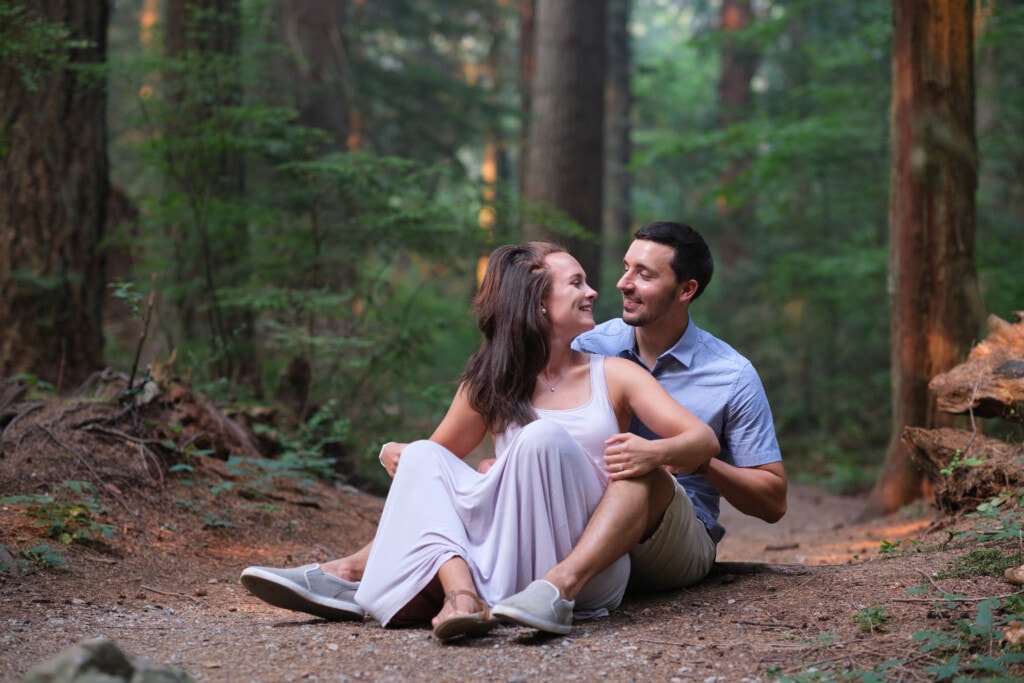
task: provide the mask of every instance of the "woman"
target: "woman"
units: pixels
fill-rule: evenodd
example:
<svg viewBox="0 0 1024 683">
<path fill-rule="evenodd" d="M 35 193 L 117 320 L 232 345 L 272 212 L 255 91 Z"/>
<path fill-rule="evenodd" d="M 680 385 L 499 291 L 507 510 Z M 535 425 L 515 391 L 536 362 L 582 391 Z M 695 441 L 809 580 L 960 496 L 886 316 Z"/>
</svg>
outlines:
<svg viewBox="0 0 1024 683">
<path fill-rule="evenodd" d="M 485 633 L 498 622 L 489 616 L 489 605 L 519 591 L 568 554 L 600 500 L 611 472 L 620 477 L 645 473 L 625 471 L 618 455 L 627 441 L 636 452 L 639 438 L 626 432 L 633 414 L 665 438 L 641 445 L 674 455 L 678 467 L 696 469 L 718 453 L 718 443 L 712 430 L 673 400 L 644 369 L 625 359 L 597 357 L 570 349 L 574 337 L 594 327 L 592 304 L 596 297 L 576 259 L 554 244 L 538 242 L 497 248 L 492 254 L 474 309 L 484 340 L 470 359 L 448 412 L 430 439 L 409 444 L 400 453 L 400 468 L 391 453 L 386 465 L 394 478 L 355 601 L 382 624 L 431 621 L 440 640 Z M 606 613 L 621 602 L 630 568 L 625 555 L 588 584 L 576 599 L 577 617 Z M 489 433 L 495 440 L 496 462 L 483 474 L 462 461 Z"/>
</svg>

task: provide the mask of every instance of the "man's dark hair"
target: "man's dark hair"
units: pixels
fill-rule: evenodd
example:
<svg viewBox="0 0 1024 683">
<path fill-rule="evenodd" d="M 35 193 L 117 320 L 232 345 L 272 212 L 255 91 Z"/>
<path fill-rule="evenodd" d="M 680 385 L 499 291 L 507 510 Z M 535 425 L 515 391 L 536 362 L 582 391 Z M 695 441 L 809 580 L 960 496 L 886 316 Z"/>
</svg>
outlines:
<svg viewBox="0 0 1024 683">
<path fill-rule="evenodd" d="M 697 288 L 692 300 L 699 297 L 711 280 L 713 272 L 713 260 L 709 247 L 701 235 L 690 226 L 675 222 L 660 221 L 646 224 L 635 233 L 634 239 L 651 241 L 671 247 L 674 251 L 674 256 L 670 264 L 676 276 L 677 283 L 692 279 L 697 282 Z"/>
</svg>

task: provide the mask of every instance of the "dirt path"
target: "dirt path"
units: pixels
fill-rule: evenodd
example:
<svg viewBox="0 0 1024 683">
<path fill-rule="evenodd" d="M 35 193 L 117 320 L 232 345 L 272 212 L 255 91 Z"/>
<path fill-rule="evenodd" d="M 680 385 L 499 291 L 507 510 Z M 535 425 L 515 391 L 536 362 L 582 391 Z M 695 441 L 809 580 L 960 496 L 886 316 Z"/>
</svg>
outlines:
<svg viewBox="0 0 1024 683">
<path fill-rule="evenodd" d="M 908 636 L 927 620 L 927 611 L 916 604 L 896 601 L 943 557 L 934 554 L 878 559 L 880 540 L 904 539 L 930 520 L 899 517 L 863 527 L 851 523 L 859 503 L 794 485 L 786 518 L 777 525 L 766 525 L 727 509 L 723 513 L 729 532 L 721 547 L 721 561 L 793 565 L 787 571 L 716 574 L 692 589 L 651 597 L 630 597 L 611 617 L 578 624 L 567 638 L 548 638 L 518 627 L 502 626 L 489 636 L 463 644 L 442 646 L 425 629 L 385 630 L 373 624 L 331 623 L 271 608 L 249 596 L 237 583 L 238 572 L 249 563 L 298 564 L 318 557 L 317 542 L 334 543 L 341 554 L 359 546 L 371 532 L 381 501 L 357 492 L 323 488 L 315 491 L 319 507 L 282 504 L 283 512 L 220 529 L 189 530 L 177 506 L 154 506 L 153 519 L 127 526 L 107 551 L 79 551 L 68 568 L 0 579 L 0 680 L 17 681 L 36 663 L 83 639 L 105 635 L 133 655 L 181 668 L 199 681 L 473 681 L 480 680 L 535 681 L 560 680 L 768 681 L 768 672 L 800 671 L 824 653 L 820 634 L 831 632 L 829 648 L 863 666 L 909 650 Z M 899 617 L 887 633 L 868 636 L 858 630 L 851 615 L 874 604 L 887 604 Z M 23 547 L 28 530 L 9 510 L 0 510 L 7 546 Z M 178 501 L 187 491 L 178 488 L 164 498 Z"/>
<path fill-rule="evenodd" d="M 718 557 L 719 561 L 737 561 L 811 565 L 844 564 L 877 557 L 883 540 L 891 542 L 915 536 L 933 520 L 933 512 L 921 506 L 918 512 L 909 512 L 865 523 L 856 522 L 865 504 L 861 498 L 831 496 L 813 487 L 790 484 L 787 513 L 781 521 L 773 525 L 740 513 L 724 502 L 721 517 L 728 533 L 719 546 Z"/>
</svg>

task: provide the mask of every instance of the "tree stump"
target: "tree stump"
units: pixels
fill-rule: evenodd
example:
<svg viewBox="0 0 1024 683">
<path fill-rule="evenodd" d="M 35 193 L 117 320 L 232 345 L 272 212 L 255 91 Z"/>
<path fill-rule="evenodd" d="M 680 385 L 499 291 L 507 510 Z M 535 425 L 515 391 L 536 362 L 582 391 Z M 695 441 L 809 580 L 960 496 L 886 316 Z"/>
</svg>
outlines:
<svg viewBox="0 0 1024 683">
<path fill-rule="evenodd" d="M 1015 313 L 1017 321 L 1014 325 L 995 316 L 988 317 L 989 336 L 973 348 L 966 361 L 947 372 L 934 377 L 928 386 L 936 396 L 938 409 L 953 414 L 972 414 L 979 417 L 997 417 L 1024 424 L 1024 310 Z"/>
</svg>

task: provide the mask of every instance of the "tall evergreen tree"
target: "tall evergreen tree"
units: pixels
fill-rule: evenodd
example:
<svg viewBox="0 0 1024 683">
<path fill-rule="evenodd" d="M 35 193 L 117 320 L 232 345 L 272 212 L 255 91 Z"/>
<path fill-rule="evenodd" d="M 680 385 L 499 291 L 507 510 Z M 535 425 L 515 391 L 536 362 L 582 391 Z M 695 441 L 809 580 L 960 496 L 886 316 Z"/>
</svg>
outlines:
<svg viewBox="0 0 1024 683">
<path fill-rule="evenodd" d="M 0 68 L 3 120 L 0 129 L 0 375 L 25 372 L 65 387 L 84 378 L 102 364 L 103 339 L 101 325 L 102 298 L 105 290 L 104 260 L 101 249 L 109 184 L 108 175 L 105 77 L 99 69 L 105 62 L 109 6 L 107 0 L 36 0 L 24 3 L 6 3 L 7 8 L 15 7 L 25 27 L 48 25 L 62 28 L 49 35 L 58 39 L 44 49 L 58 51 L 57 69 L 30 78 L 20 68 Z"/>
<path fill-rule="evenodd" d="M 868 514 L 891 512 L 920 496 L 924 478 L 900 440 L 904 426 L 932 428 L 950 425 L 950 417 L 938 411 L 928 388 L 929 379 L 964 360 L 979 331 L 981 311 L 975 260 L 975 193 L 977 188 L 978 162 L 975 135 L 975 103 L 972 4 L 953 0 L 893 0 L 894 35 L 892 125 L 893 133 L 890 208 L 890 252 L 892 363 L 892 433 L 883 468 L 869 501 Z"/>
</svg>

